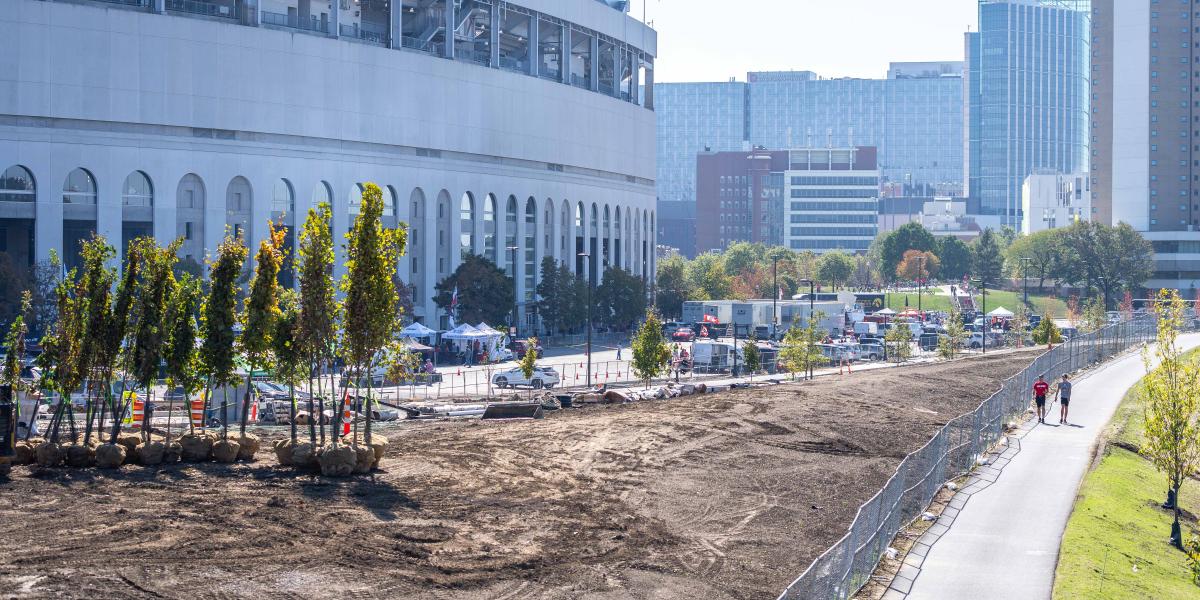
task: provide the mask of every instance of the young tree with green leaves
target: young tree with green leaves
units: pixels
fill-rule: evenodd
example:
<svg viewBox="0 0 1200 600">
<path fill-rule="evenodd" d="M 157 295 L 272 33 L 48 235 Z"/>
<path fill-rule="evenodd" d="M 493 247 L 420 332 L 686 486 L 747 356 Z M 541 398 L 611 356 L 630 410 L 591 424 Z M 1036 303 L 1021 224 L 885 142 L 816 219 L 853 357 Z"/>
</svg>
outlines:
<svg viewBox="0 0 1200 600">
<path fill-rule="evenodd" d="M 837 290 L 839 284 L 848 280 L 853 272 L 854 266 L 853 260 L 843 251 L 833 251 L 823 254 L 818 260 L 816 269 L 818 279 L 829 283 L 833 291 Z"/>
<path fill-rule="evenodd" d="M 20 309 L 10 326 L 5 338 L 5 346 L 7 350 L 4 359 L 3 382 L 11 388 L 14 402 L 14 411 L 10 439 L 15 441 L 17 436 L 17 425 L 20 421 L 20 407 L 19 394 L 24 391 L 24 385 L 20 375 L 26 350 L 26 335 L 29 331 L 24 317 L 31 311 L 31 293 L 27 290 L 22 293 Z"/>
<path fill-rule="evenodd" d="M 317 444 L 317 424 L 323 416 L 325 403 L 321 373 L 332 361 L 332 350 L 336 336 L 337 305 L 333 277 L 333 267 L 335 255 L 331 224 L 332 214 L 328 203 L 321 203 L 309 210 L 300 235 L 299 260 L 300 307 L 298 341 L 302 351 L 309 361 L 309 399 L 308 406 L 310 443 Z M 320 428 L 320 444 L 325 443 L 325 428 Z M 312 384 L 313 373 L 317 375 L 317 385 L 315 389 Z M 318 400 L 319 406 L 314 406 L 314 395 Z"/>
<path fill-rule="evenodd" d="M 383 208 L 382 191 L 376 184 L 367 183 L 364 189 L 361 210 L 347 236 L 346 257 L 346 273 L 339 286 L 344 294 L 343 309 L 344 320 L 342 348 L 347 365 L 360 378 L 370 373 L 376 357 L 392 338 L 399 326 L 397 293 L 394 283 L 398 261 L 406 252 L 407 228 L 385 229 L 381 222 Z M 367 376 L 368 384 L 364 441 L 370 446 L 372 439 L 372 398 L 371 377 Z M 340 420 L 340 410 L 335 419 Z"/>
<path fill-rule="evenodd" d="M 76 294 L 76 272 L 73 268 L 65 277 L 58 281 L 54 289 L 57 318 L 51 323 L 42 339 L 43 353 L 38 356 L 37 363 L 41 370 L 39 387 L 45 391 L 58 393 L 59 400 L 49 426 L 49 443 L 58 444 L 59 427 L 65 414 L 70 413 L 69 395 L 82 383 L 84 375 L 78 371 L 80 360 L 85 313 Z M 73 417 L 69 422 L 74 438 L 74 422 Z M 52 255 L 51 260 L 57 264 L 57 256 Z"/>
<path fill-rule="evenodd" d="M 1029 323 L 1028 310 L 1022 302 L 1014 312 L 1014 316 L 1009 323 L 1009 329 L 1005 331 L 1006 343 L 1017 348 L 1023 347 L 1025 343 L 1027 330 Z"/>
<path fill-rule="evenodd" d="M 1167 507 L 1173 509 L 1174 515 L 1170 541 L 1176 548 L 1183 549 L 1180 516 L 1179 492 L 1184 481 L 1200 472 L 1200 364 L 1178 344 L 1178 335 L 1185 322 L 1186 305 L 1176 290 L 1161 290 L 1157 299 L 1158 329 L 1156 344 L 1142 351 L 1147 372 L 1138 391 L 1145 415 L 1145 438 L 1139 450 L 1167 477 L 1169 487 Z"/>
<path fill-rule="evenodd" d="M 785 334 L 780 354 L 782 361 L 794 379 L 797 371 L 807 375 L 811 368 L 825 363 L 828 359 L 821 351 L 819 346 L 823 333 L 819 327 L 820 320 L 823 316 L 819 313 L 804 321 L 804 326 L 792 326 Z"/>
<path fill-rule="evenodd" d="M 79 307 L 84 313 L 81 317 L 82 337 L 77 368 L 88 384 L 85 390 L 85 425 L 84 444 L 90 443 L 95 419 L 101 405 L 102 379 L 99 375 L 98 367 L 104 344 L 104 336 L 110 313 L 111 290 L 116 279 L 116 271 L 107 266 L 115 256 L 115 249 L 110 246 L 103 237 L 93 233 L 92 237 L 83 241 L 81 247 L 82 271 L 79 283 Z"/>
<path fill-rule="evenodd" d="M 245 439 L 252 398 L 252 378 L 256 367 L 270 366 L 272 343 L 272 337 L 275 331 L 275 322 L 280 316 L 278 275 L 284 258 L 283 247 L 286 231 L 268 220 L 268 229 L 266 238 L 262 240 L 255 258 L 255 271 L 250 283 L 250 291 L 244 302 L 244 311 L 241 316 L 243 330 L 240 340 L 240 348 L 247 362 L 246 390 L 243 397 L 240 424 L 240 436 Z"/>
<path fill-rule="evenodd" d="M 526 340 L 526 351 L 519 361 L 518 365 L 526 381 L 531 380 L 535 371 L 537 358 L 537 345 L 538 341 L 536 337 L 531 337 Z"/>
<path fill-rule="evenodd" d="M 175 284 L 173 269 L 182 239 L 177 239 L 165 248 L 155 246 L 152 251 L 143 256 L 141 292 L 134 307 L 135 321 L 132 343 L 132 371 L 134 379 L 146 393 L 147 407 L 153 403 L 153 385 L 158 376 L 159 368 L 170 332 L 166 321 L 168 303 L 174 292 Z M 143 437 L 146 442 L 150 441 L 150 423 L 151 411 L 147 410 L 144 418 L 146 422 L 142 428 Z"/>
<path fill-rule="evenodd" d="M 1081 329 L 1083 333 L 1090 333 L 1098 330 L 1104 327 L 1108 324 L 1107 315 L 1103 301 L 1096 297 L 1092 297 L 1086 301 L 1083 311 L 1083 320 Z"/>
<path fill-rule="evenodd" d="M 293 448 L 297 442 L 297 430 L 296 417 L 297 411 L 295 389 L 299 383 L 309 372 L 307 359 L 299 342 L 300 298 L 296 290 L 284 289 L 280 293 L 280 313 L 275 324 L 275 329 L 271 338 L 274 361 L 274 375 L 276 379 L 288 385 L 289 391 L 290 440 Z"/>
<path fill-rule="evenodd" d="M 646 317 L 632 341 L 631 347 L 632 355 L 631 367 L 636 377 L 645 382 L 648 389 L 652 379 L 663 373 L 668 367 L 671 357 L 671 352 L 662 330 L 662 324 L 655 311 L 651 310 L 646 312 Z"/>
<path fill-rule="evenodd" d="M 237 337 L 235 331 L 238 288 L 237 282 L 248 254 L 248 250 L 240 236 L 235 238 L 227 235 L 217 249 L 216 258 L 209 263 L 209 293 L 204 305 L 202 318 L 203 342 L 199 352 L 203 371 L 207 378 L 207 389 L 205 395 L 205 414 L 208 410 L 210 390 L 220 387 L 222 391 L 222 439 L 228 439 L 228 386 L 236 384 L 235 346 Z"/>
<path fill-rule="evenodd" d="M 912 343 L 912 330 L 904 323 L 897 323 L 888 329 L 884 337 L 887 352 L 889 358 L 894 359 L 898 363 L 902 362 L 910 357 L 912 352 L 911 341 Z"/>
<path fill-rule="evenodd" d="M 757 341 L 754 335 L 750 335 L 752 336 L 743 344 L 744 363 L 750 379 L 752 382 L 754 374 L 762 368 L 762 364 L 761 355 L 758 349 Z"/>
<path fill-rule="evenodd" d="M 115 445 L 123 416 L 123 401 L 127 378 L 122 376 L 121 392 L 117 397 L 112 394 L 112 381 L 122 362 L 122 352 L 125 348 L 132 320 L 132 311 L 138 295 L 143 248 L 153 245 L 152 238 L 140 237 L 130 241 L 126 248 L 124 266 L 116 290 L 112 306 L 105 323 L 104 333 L 98 361 L 100 368 L 106 402 L 113 417 L 113 426 L 110 436 L 110 443 Z M 99 427 L 103 432 L 105 413 L 101 411 Z"/>
<path fill-rule="evenodd" d="M 1060 331 L 1053 321 L 1048 315 L 1044 315 L 1042 319 L 1031 333 L 1034 342 L 1038 345 L 1050 345 L 1062 343 L 1063 339 Z"/>
<path fill-rule="evenodd" d="M 961 311 L 953 304 L 945 325 L 946 334 L 939 337 L 938 352 L 941 357 L 950 360 L 957 356 L 968 338 L 962 319 Z"/>
<path fill-rule="evenodd" d="M 202 381 L 198 371 L 198 355 L 196 347 L 197 333 L 196 315 L 199 311 L 201 299 L 200 279 L 182 271 L 170 300 L 166 320 L 168 336 L 165 360 L 166 364 L 166 374 L 171 388 L 177 387 L 182 389 L 186 404 L 201 385 Z M 171 424 L 168 419 L 167 443 L 170 443 Z M 194 432 L 194 424 L 189 417 L 189 430 Z"/>
</svg>

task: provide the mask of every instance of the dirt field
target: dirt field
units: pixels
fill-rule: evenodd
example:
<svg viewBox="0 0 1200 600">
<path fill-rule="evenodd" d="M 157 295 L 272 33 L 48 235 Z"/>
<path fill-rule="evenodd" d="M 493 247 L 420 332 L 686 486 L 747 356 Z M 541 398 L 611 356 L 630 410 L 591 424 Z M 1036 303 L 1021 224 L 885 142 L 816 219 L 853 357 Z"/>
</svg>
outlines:
<svg viewBox="0 0 1200 600">
<path fill-rule="evenodd" d="M 0 598 L 227 598 L 652 598 L 656 599 L 773 598 L 818 555 L 843 535 L 858 506 L 877 491 L 903 456 L 921 445 L 948 419 L 973 408 L 1031 356 L 1009 354 L 936 365 L 881 370 L 811 383 L 560 412 L 537 422 L 407 422 L 383 428 L 392 440 L 383 471 L 374 477 L 343 481 L 296 475 L 275 467 L 273 454 L 250 466 L 178 466 L 155 470 L 129 466 L 117 473 L 65 470 L 37 473 L 19 466 L 9 481 L 0 480 Z"/>
</svg>

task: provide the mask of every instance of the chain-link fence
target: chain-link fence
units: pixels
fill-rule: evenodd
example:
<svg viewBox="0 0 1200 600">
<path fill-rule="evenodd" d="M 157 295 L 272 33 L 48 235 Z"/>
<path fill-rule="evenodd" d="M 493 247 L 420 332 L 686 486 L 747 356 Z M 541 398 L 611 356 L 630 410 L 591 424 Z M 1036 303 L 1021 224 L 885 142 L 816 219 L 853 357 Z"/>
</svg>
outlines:
<svg viewBox="0 0 1200 600">
<path fill-rule="evenodd" d="M 845 600 L 867 583 L 879 560 L 899 530 L 922 513 L 945 482 L 972 469 L 980 457 L 1002 437 L 1006 422 L 1026 411 L 1030 405 L 1032 385 L 1040 373 L 1052 382 L 1058 375 L 1075 371 L 1146 342 L 1155 336 L 1156 327 L 1154 318 L 1141 318 L 1111 325 L 1092 333 L 1076 337 L 1040 355 L 1027 368 L 1006 380 L 1001 388 L 972 412 L 954 419 L 923 447 L 907 456 L 881 491 L 861 506 L 846 535 L 820 556 L 781 594 L 780 599 L 832 599 Z"/>
</svg>

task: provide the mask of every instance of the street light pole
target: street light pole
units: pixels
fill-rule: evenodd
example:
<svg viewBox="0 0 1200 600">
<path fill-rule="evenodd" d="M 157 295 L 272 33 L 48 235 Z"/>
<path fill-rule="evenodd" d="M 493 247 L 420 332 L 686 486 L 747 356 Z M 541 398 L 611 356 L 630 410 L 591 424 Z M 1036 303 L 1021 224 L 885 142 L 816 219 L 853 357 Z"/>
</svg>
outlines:
<svg viewBox="0 0 1200 600">
<path fill-rule="evenodd" d="M 519 247 L 514 245 L 505 247 L 509 250 L 512 257 L 513 301 L 512 312 L 510 342 L 515 344 L 518 330 L 518 286 L 516 269 L 517 261 L 516 253 Z"/>
<path fill-rule="evenodd" d="M 1028 299 L 1028 266 L 1031 261 L 1032 263 L 1032 258 L 1028 257 L 1022 257 L 1020 260 L 1022 264 L 1023 276 L 1023 287 L 1024 303 L 1027 308 L 1029 304 Z"/>
<path fill-rule="evenodd" d="M 776 337 L 777 333 L 778 322 L 777 301 L 780 294 L 777 279 L 777 264 L 780 257 L 777 256 L 772 257 L 773 265 L 773 288 L 772 293 L 773 297 L 772 304 L 772 327 L 771 336 L 773 340 Z"/>
<path fill-rule="evenodd" d="M 815 304 L 815 282 L 811 279 L 803 279 L 798 283 L 803 284 L 807 283 L 810 289 L 809 297 L 810 303 L 810 309 L 809 318 L 810 320 L 814 318 Z M 806 375 L 807 379 L 813 379 L 813 370 L 811 356 L 806 358 L 807 371 Z M 812 347 L 807 350 L 811 353 Z"/>
<path fill-rule="evenodd" d="M 591 355 L 592 347 L 592 280 L 590 274 L 590 254 L 586 252 L 582 252 L 577 256 L 585 258 L 585 275 L 587 278 L 587 293 L 586 297 L 587 307 L 586 355 L 587 355 L 587 386 L 589 389 L 592 385 L 591 369 L 592 365 L 592 357 Z"/>
<path fill-rule="evenodd" d="M 922 306 L 922 288 L 924 273 L 924 266 L 926 258 L 924 255 L 918 257 L 919 264 L 918 279 L 918 313 L 923 315 Z"/>
<path fill-rule="evenodd" d="M 986 309 L 986 281 L 982 278 L 978 279 L 974 279 L 971 281 L 979 284 L 982 292 L 983 331 L 981 346 L 982 353 L 986 355 L 986 346 L 988 339 L 989 324 Z"/>
</svg>

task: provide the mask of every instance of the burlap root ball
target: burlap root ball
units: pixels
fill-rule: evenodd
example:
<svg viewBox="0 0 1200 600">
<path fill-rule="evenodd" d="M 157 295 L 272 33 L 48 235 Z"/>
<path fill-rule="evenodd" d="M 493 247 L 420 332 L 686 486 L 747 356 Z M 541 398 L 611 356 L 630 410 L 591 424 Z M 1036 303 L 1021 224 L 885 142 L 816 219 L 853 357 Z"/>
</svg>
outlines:
<svg viewBox="0 0 1200 600">
<path fill-rule="evenodd" d="M 293 466 L 293 458 L 294 443 L 289 439 L 284 439 L 274 442 L 273 447 L 275 453 L 277 457 L 278 463 L 282 466 Z"/>
<path fill-rule="evenodd" d="M 132 456 L 135 450 L 142 442 L 142 437 L 140 433 L 129 433 L 125 432 L 118 434 L 117 441 L 118 444 L 125 446 L 128 456 Z"/>
<path fill-rule="evenodd" d="M 10 474 L 12 467 L 11 457 L 0 457 L 0 477 L 6 477 Z"/>
<path fill-rule="evenodd" d="M 353 446 L 356 456 L 356 462 L 353 472 L 356 474 L 362 474 L 369 473 L 374 462 L 374 452 L 371 447 L 364 445 Z"/>
<path fill-rule="evenodd" d="M 146 466 L 152 466 L 159 465 L 163 463 L 166 446 L 163 442 L 153 441 L 137 446 L 136 451 L 137 458 L 139 463 Z"/>
<path fill-rule="evenodd" d="M 42 467 L 57 467 L 62 461 L 65 454 L 59 445 L 51 442 L 43 442 L 36 447 L 35 452 L 35 459 L 37 464 Z"/>
<path fill-rule="evenodd" d="M 179 442 L 181 446 L 181 459 L 187 462 L 204 462 L 211 459 L 213 446 L 215 439 L 210 434 L 203 432 L 185 434 L 181 436 Z"/>
<path fill-rule="evenodd" d="M 221 463 L 234 463 L 238 458 L 240 448 L 240 444 L 236 441 L 232 439 L 220 440 L 213 444 L 212 450 L 212 454 L 215 461 Z"/>
<path fill-rule="evenodd" d="M 298 442 L 292 449 L 290 464 L 296 468 L 307 469 L 314 469 L 319 467 L 317 460 L 315 445 L 309 442 Z"/>
<path fill-rule="evenodd" d="M 163 464 L 174 464 L 181 461 L 182 453 L 182 445 L 177 441 L 173 440 L 169 444 L 165 444 L 163 458 Z"/>
<path fill-rule="evenodd" d="M 258 437 L 249 433 L 239 435 L 236 439 L 239 444 L 238 460 L 250 462 L 254 460 L 256 454 L 260 448 L 260 441 Z"/>
<path fill-rule="evenodd" d="M 335 444 L 322 449 L 318 459 L 322 474 L 331 477 L 346 477 L 352 474 L 357 464 L 357 456 L 355 450 L 350 446 Z"/>
<path fill-rule="evenodd" d="M 95 451 L 93 447 L 88 445 L 71 445 L 65 446 L 66 454 L 66 464 L 71 467 L 82 468 L 93 466 L 95 459 Z"/>
<path fill-rule="evenodd" d="M 123 464 L 127 455 L 127 451 L 124 445 L 117 444 L 102 444 L 95 449 L 95 461 L 97 467 L 106 469 L 117 468 Z"/>
<path fill-rule="evenodd" d="M 35 462 L 35 447 L 43 442 L 38 438 L 31 438 L 31 440 L 23 440 L 18 442 L 15 446 L 15 454 L 12 458 L 12 464 L 21 465 L 26 465 Z"/>
<path fill-rule="evenodd" d="M 374 456 L 370 467 L 373 469 L 378 468 L 386 451 L 389 441 L 388 437 L 375 433 L 373 433 L 369 446 L 374 451 Z M 364 440 L 364 436 L 360 435 L 355 438 L 346 438 L 343 442 L 348 443 L 353 440 L 360 446 L 364 446 L 368 445 Z"/>
</svg>

